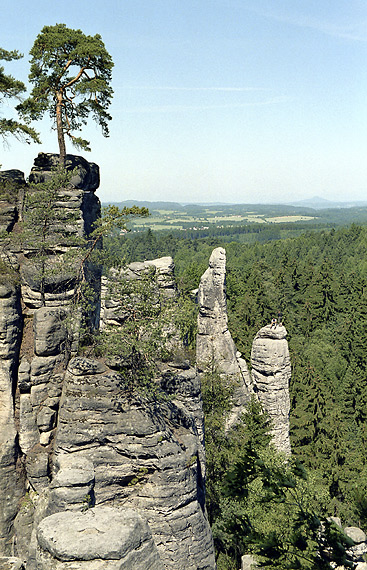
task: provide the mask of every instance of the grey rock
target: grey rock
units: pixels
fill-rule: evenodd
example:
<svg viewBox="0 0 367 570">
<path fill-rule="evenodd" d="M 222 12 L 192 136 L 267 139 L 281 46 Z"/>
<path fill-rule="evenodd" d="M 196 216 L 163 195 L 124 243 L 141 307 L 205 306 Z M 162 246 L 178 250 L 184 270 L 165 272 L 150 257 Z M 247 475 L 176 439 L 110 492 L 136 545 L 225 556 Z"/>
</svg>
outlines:
<svg viewBox="0 0 367 570">
<path fill-rule="evenodd" d="M 35 311 L 33 324 L 34 328 L 35 350 L 36 355 L 41 356 L 49 356 L 58 354 L 65 349 L 66 333 L 65 318 L 66 320 L 66 312 L 62 309 L 56 308 L 42 307 Z"/>
<path fill-rule="evenodd" d="M 24 454 L 27 454 L 30 449 L 39 442 L 39 434 L 36 421 L 36 413 L 31 400 L 31 394 L 20 394 L 20 410 L 19 444 L 21 449 Z"/>
<path fill-rule="evenodd" d="M 45 569 L 52 568 L 68 568 L 68 566 L 62 566 L 59 562 L 78 561 L 110 561 L 113 565 L 107 567 L 123 570 L 164 570 L 147 523 L 134 511 L 130 509 L 119 510 L 114 508 L 101 506 L 89 510 L 84 513 L 63 512 L 52 515 L 46 518 L 39 524 L 37 532 L 38 548 L 37 556 L 39 566 Z M 52 558 L 57 562 L 57 566 L 52 566 Z M 93 568 L 107 568 L 104 564 Z M 114 566 L 112 561 L 119 561 L 119 565 Z"/>
<path fill-rule="evenodd" d="M 49 475 L 48 477 L 49 469 L 49 458 L 47 450 L 41 447 L 34 446 L 27 454 L 26 463 L 26 467 L 28 479 L 32 487 L 37 493 L 41 493 L 49 484 Z"/>
<path fill-rule="evenodd" d="M 171 297 L 175 297 L 177 294 L 177 290 L 175 281 L 174 276 L 174 263 L 172 257 L 168 256 L 152 260 L 145 261 L 146 266 L 150 267 L 151 266 L 156 269 L 157 280 L 158 286 L 163 293 L 167 296 Z"/>
<path fill-rule="evenodd" d="M 344 528 L 344 533 L 349 537 L 356 543 L 354 544 L 359 544 L 365 542 L 366 540 L 366 535 L 363 530 L 358 527 L 353 527 L 352 526 Z"/>
<path fill-rule="evenodd" d="M 253 382 L 256 388 L 258 398 L 270 418 L 272 426 L 271 430 L 274 444 L 279 450 L 287 454 L 291 452 L 289 436 L 289 414 L 290 410 L 289 389 L 289 383 L 291 375 L 291 367 L 288 346 L 286 339 L 287 331 L 283 326 L 279 326 L 275 329 L 268 325 L 260 330 L 255 337 L 252 348 L 251 358 Z"/>
<path fill-rule="evenodd" d="M 44 384 L 48 383 L 51 379 L 53 375 L 55 368 L 59 366 L 64 360 L 64 355 L 57 355 L 55 356 L 36 356 L 32 359 L 31 366 L 31 382 L 32 388 L 40 384 Z"/>
<path fill-rule="evenodd" d="M 60 455 L 57 459 L 57 463 L 59 470 L 57 474 L 52 481 L 51 488 L 63 487 L 86 486 L 91 485 L 94 481 L 94 470 L 93 463 L 86 458 L 75 456 L 72 454 L 67 455 Z"/>
<path fill-rule="evenodd" d="M 51 482 L 50 489 L 48 512 L 50 514 L 66 510 L 83 510 L 94 505 L 94 489 L 95 477 L 93 463 L 87 459 L 73 454 L 67 455 L 60 455 L 56 462 L 59 470 Z"/>
<path fill-rule="evenodd" d="M 20 392 L 29 392 L 31 388 L 31 384 L 30 375 L 31 368 L 30 364 L 26 358 L 23 358 L 19 366 L 18 371 L 18 385 Z"/>
<path fill-rule="evenodd" d="M 210 530 L 204 511 L 202 470 L 200 460 L 200 441 L 193 416 L 185 408 L 169 400 L 158 404 L 152 400 L 138 396 L 127 398 L 119 375 L 111 370 L 100 369 L 97 362 L 78 359 L 71 360 L 64 382 L 55 445 L 55 461 L 66 454 L 71 454 L 74 460 L 80 457 L 93 462 L 95 477 L 94 491 L 96 506 L 100 504 L 134 508 L 147 518 L 162 560 L 167 570 L 193 570 L 199 567 L 215 569 L 214 554 Z M 80 370 L 85 370 L 86 374 L 82 376 Z M 98 371 L 93 376 L 92 370 Z"/>
<path fill-rule="evenodd" d="M 14 557 L 0 557 L 0 566 L 1 570 L 24 570 L 24 567 L 25 568 L 21 559 Z"/>
<path fill-rule="evenodd" d="M 235 386 L 232 398 L 232 410 L 227 422 L 227 429 L 234 425 L 244 411 L 253 393 L 252 381 L 246 363 L 237 350 L 228 327 L 226 292 L 226 251 L 220 247 L 213 250 L 209 262 L 209 266 L 201 278 L 198 293 L 198 302 L 199 308 L 197 342 L 196 352 L 197 356 L 197 365 L 200 372 L 214 369 L 227 379 L 229 385 Z"/>
<path fill-rule="evenodd" d="M 15 169 L 12 169 L 4 171 L 0 171 L 0 183 L 3 184 L 10 183 L 16 187 L 23 186 L 25 185 L 25 181 L 24 174 L 22 171 Z"/>
<path fill-rule="evenodd" d="M 5 231 L 9 232 L 13 230 L 14 225 L 18 219 L 21 219 L 22 207 L 22 200 L 24 196 L 24 188 L 25 186 L 24 173 L 18 170 L 9 170 L 5 171 L 0 171 L 0 231 Z"/>
<path fill-rule="evenodd" d="M 40 432 L 46 432 L 51 430 L 54 426 L 56 416 L 56 412 L 52 409 L 47 406 L 43 406 L 40 410 L 37 415 L 37 425 Z"/>
<path fill-rule="evenodd" d="M 251 555 L 245 555 L 241 557 L 241 570 L 254 570 L 256 567 L 257 569 L 257 564 L 255 558 Z"/>
<path fill-rule="evenodd" d="M 75 176 L 71 179 L 70 184 L 76 188 L 86 191 L 95 191 L 99 186 L 99 168 L 95 163 L 90 163 L 82 157 L 66 154 L 65 168 L 70 171 L 77 169 Z M 59 156 L 57 154 L 47 153 L 39 153 L 37 157 L 34 161 L 34 165 L 31 170 L 29 178 L 30 182 L 38 184 L 37 183 L 43 182 L 51 177 L 51 173 L 58 165 Z"/>
<path fill-rule="evenodd" d="M 0 555 L 10 555 L 13 533 L 13 522 L 17 512 L 19 499 L 24 492 L 23 483 L 17 465 L 19 454 L 17 443 L 17 435 L 14 412 L 13 389 L 16 379 L 15 373 L 19 350 L 21 326 L 21 310 L 18 288 L 9 284 L 3 284 L 0 288 Z"/>
<path fill-rule="evenodd" d="M 0 359 L 13 359 L 18 357 L 21 331 L 21 316 L 20 291 L 17 286 L 9 284 L 2 284 L 0 291 Z"/>
<path fill-rule="evenodd" d="M 340 528 L 342 528 L 342 526 L 341 519 L 339 517 L 331 516 L 332 517 L 328 517 L 327 520 L 333 522 Z"/>
</svg>

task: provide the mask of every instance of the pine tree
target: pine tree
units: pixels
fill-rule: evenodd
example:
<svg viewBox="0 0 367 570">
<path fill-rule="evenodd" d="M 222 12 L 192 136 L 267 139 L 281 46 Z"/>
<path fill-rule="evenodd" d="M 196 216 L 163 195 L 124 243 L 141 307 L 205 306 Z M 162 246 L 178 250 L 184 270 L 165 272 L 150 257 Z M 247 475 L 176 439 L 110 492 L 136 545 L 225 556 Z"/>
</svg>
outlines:
<svg viewBox="0 0 367 570">
<path fill-rule="evenodd" d="M 45 26 L 37 37 L 31 50 L 31 65 L 29 80 L 34 86 L 30 96 L 16 108 L 26 120 L 37 120 L 42 118 L 45 113 L 49 114 L 57 132 L 60 156 L 60 165 L 64 166 L 66 154 L 65 134 L 69 136 L 75 148 L 90 151 L 89 142 L 73 133 L 87 123 L 87 119 L 91 113 L 93 118 L 101 127 L 103 136 L 109 136 L 108 123 L 111 117 L 107 112 L 113 93 L 110 83 L 113 64 L 112 59 L 105 47 L 100 35 L 88 36 L 81 31 L 68 28 L 63 23 L 52 26 Z"/>
</svg>

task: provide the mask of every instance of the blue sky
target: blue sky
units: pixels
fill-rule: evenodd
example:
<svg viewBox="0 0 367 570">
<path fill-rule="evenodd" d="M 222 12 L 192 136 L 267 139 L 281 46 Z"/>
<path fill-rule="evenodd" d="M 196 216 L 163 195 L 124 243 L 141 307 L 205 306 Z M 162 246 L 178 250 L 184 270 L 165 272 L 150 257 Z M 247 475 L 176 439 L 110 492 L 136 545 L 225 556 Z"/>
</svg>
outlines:
<svg viewBox="0 0 367 570">
<path fill-rule="evenodd" d="M 101 1 L 65 0 L 56 4 L 46 0 L 15 0 L 2 6 L 0 27 L 2 48 L 19 50 L 25 54 L 24 60 L 4 64 L 6 71 L 27 83 L 28 53 L 43 26 L 64 23 L 69 27 L 82 29 L 88 35 L 100 34 L 115 63 L 113 75 L 114 99 L 110 109 L 113 119 L 110 126 L 110 137 L 106 139 L 91 120 L 84 133 L 93 148 L 86 158 L 99 164 L 101 169 L 101 186 L 98 193 L 102 201 L 137 200 L 168 200 L 184 202 L 230 202 L 243 203 L 280 202 L 317 196 L 332 200 L 366 200 L 367 171 L 367 2 L 363 0 L 108 0 Z M 57 152 L 57 141 L 48 119 L 33 125 L 41 132 L 42 145 L 23 145 L 9 138 L 10 146 L 0 148 L 0 161 L 3 169 L 18 168 L 28 174 L 37 152 Z M 1 105 L 1 116 L 11 116 L 12 109 Z M 67 151 L 76 153 L 69 143 Z"/>
</svg>

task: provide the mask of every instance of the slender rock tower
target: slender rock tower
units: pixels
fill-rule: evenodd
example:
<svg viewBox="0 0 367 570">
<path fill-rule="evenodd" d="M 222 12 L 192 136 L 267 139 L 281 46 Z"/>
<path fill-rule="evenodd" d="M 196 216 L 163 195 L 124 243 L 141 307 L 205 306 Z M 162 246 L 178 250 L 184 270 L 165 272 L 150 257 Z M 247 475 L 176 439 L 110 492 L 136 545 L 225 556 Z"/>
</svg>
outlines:
<svg viewBox="0 0 367 570">
<path fill-rule="evenodd" d="M 271 419 L 274 446 L 286 454 L 290 454 L 289 427 L 289 383 L 291 372 L 288 344 L 286 340 L 287 330 L 278 324 L 275 329 L 270 325 L 263 327 L 257 334 L 253 342 L 251 362 L 252 372 L 250 376 L 245 360 L 237 350 L 228 327 L 225 278 L 226 272 L 226 251 L 220 247 L 213 250 L 209 262 L 209 266 L 201 278 L 198 294 L 199 313 L 198 320 L 197 351 L 197 364 L 199 372 L 203 373 L 213 367 L 223 376 L 228 378 L 228 383 L 234 382 L 236 387 L 233 396 L 233 407 L 227 423 L 227 430 L 236 423 L 253 395 L 259 400 Z"/>
<path fill-rule="evenodd" d="M 258 398 L 271 420 L 273 441 L 277 449 L 287 454 L 291 453 L 289 434 L 289 415 L 290 411 L 289 384 L 291 376 L 291 366 L 288 345 L 286 338 L 287 332 L 284 326 L 277 325 L 275 328 L 268 324 L 258 332 L 253 342 L 251 357 L 252 377 Z"/>
<path fill-rule="evenodd" d="M 236 347 L 228 327 L 226 292 L 226 254 L 225 249 L 219 247 L 213 250 L 209 262 L 209 266 L 201 278 L 198 294 L 199 313 L 198 318 L 197 351 L 197 365 L 199 372 L 203 373 L 214 368 L 223 376 L 228 379 L 228 383 L 235 385 L 232 410 L 227 422 L 227 429 L 234 425 L 244 411 L 253 393 L 252 381 L 245 361 Z"/>
</svg>

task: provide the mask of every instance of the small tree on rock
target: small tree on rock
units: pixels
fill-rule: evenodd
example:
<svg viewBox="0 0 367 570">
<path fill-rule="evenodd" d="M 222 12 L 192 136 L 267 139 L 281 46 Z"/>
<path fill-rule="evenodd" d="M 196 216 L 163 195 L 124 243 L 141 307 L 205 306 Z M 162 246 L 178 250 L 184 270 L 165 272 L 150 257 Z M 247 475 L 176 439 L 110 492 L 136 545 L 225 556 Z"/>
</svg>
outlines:
<svg viewBox="0 0 367 570">
<path fill-rule="evenodd" d="M 31 65 L 29 80 L 34 86 L 29 98 L 16 107 L 25 120 L 37 120 L 42 118 L 45 113 L 49 113 L 57 133 L 60 155 L 60 165 L 64 166 L 66 154 L 65 133 L 70 137 L 74 146 L 81 150 L 90 151 L 89 142 L 73 133 L 85 125 L 90 114 L 101 127 L 103 136 L 109 136 L 108 122 L 111 118 L 107 111 L 113 94 L 110 84 L 113 61 L 106 49 L 100 35 L 88 36 L 81 31 L 68 28 L 63 23 L 52 26 L 45 26 L 37 37 L 31 50 Z"/>
</svg>

